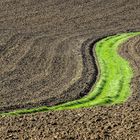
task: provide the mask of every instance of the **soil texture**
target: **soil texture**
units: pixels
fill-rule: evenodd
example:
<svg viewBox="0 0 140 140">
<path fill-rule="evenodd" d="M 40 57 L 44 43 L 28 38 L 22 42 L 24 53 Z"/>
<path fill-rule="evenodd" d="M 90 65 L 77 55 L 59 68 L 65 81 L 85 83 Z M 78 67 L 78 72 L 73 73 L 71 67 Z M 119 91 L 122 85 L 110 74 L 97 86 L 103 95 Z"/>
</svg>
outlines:
<svg viewBox="0 0 140 140">
<path fill-rule="evenodd" d="M 46 105 L 51 106 L 79 98 L 87 94 L 90 87 L 95 82 L 97 74 L 97 70 L 92 58 L 94 58 L 90 44 L 100 38 L 114 34 L 132 31 L 140 31 L 140 1 L 136 0 L 131 1 L 127 0 L 60 0 L 27 0 L 23 1 L 13 0 L 1 0 L 0 3 L 0 111 L 5 111 L 14 110 L 18 108 L 29 108 L 42 105 Z M 132 95 L 126 103 L 119 105 L 70 110 L 39 113 L 17 116 L 8 116 L 0 117 L 0 139 L 5 140 L 20 139 L 26 140 L 30 139 L 45 140 L 68 140 L 72 139 L 77 140 L 103 139 L 108 140 L 140 140 L 140 93 L 140 37 L 134 37 L 122 45 L 119 51 L 121 55 L 129 61 L 134 71 L 134 77 L 131 84 Z"/>
</svg>

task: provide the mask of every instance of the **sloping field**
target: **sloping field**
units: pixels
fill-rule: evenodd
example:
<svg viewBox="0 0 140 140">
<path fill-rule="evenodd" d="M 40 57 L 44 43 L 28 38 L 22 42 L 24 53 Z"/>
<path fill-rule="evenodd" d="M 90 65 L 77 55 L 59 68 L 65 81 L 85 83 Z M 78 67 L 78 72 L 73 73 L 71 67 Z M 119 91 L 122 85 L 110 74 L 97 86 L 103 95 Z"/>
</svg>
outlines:
<svg viewBox="0 0 140 140">
<path fill-rule="evenodd" d="M 127 32 L 140 31 L 140 20 L 139 16 L 140 10 L 140 3 L 136 0 L 132 1 L 120 0 L 76 0 L 53 0 L 41 0 L 37 1 L 31 0 L 20 1 L 14 0 L 2 0 L 0 3 L 0 85 L 0 112 L 11 111 L 17 109 L 39 107 L 43 105 L 51 106 L 81 98 L 86 96 L 96 81 L 97 75 L 97 68 L 93 61 L 94 57 L 91 52 L 94 52 L 90 46 L 91 42 L 93 44 L 101 38 L 115 34 Z M 140 70 L 139 66 L 140 54 L 139 36 L 130 39 L 124 43 L 119 51 L 122 57 L 125 57 L 130 63 L 134 73 L 131 85 L 132 96 L 123 104 L 103 107 L 95 107 L 80 109 L 60 111 L 55 111 L 17 116 L 0 116 L 0 139 L 39 139 L 46 140 L 59 139 L 57 140 L 78 139 L 116 139 L 120 140 L 129 139 L 136 140 L 140 138 L 140 126 L 139 84 Z M 110 96 L 107 100 L 110 102 Z M 132 76 L 130 71 L 130 77 Z"/>
<path fill-rule="evenodd" d="M 98 75 L 98 80 L 93 88 L 92 86 L 91 89 L 87 96 L 84 97 L 78 100 L 76 100 L 58 105 L 50 107 L 46 106 L 38 107 L 32 109 L 16 110 L 19 108 L 16 108 L 14 112 L 2 113 L 2 115 L 15 115 L 22 114 L 39 112 L 44 111 L 57 110 L 72 109 L 84 107 L 88 107 L 98 105 L 103 105 L 110 104 L 121 103 L 127 99 L 130 94 L 130 84 L 132 76 L 132 71 L 127 61 L 126 61 L 120 57 L 117 53 L 117 51 L 122 42 L 124 42 L 130 38 L 140 34 L 140 32 L 135 32 L 137 33 L 126 33 L 105 38 L 95 44 L 95 52 L 96 56 L 95 58 L 98 64 L 98 69 L 100 69 L 100 75 Z M 95 63 L 95 59 L 94 62 L 92 63 Z M 93 45 L 93 44 L 94 43 L 90 44 Z"/>
</svg>

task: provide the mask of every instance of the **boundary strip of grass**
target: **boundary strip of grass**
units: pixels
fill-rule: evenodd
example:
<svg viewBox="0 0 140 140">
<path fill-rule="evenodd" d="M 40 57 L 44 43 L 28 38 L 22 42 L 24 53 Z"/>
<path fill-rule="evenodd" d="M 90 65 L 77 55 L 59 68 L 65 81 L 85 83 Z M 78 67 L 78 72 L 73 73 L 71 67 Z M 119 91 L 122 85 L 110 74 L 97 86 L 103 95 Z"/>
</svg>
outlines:
<svg viewBox="0 0 140 140">
<path fill-rule="evenodd" d="M 88 95 L 83 97 L 83 98 L 65 103 L 58 105 L 50 107 L 44 106 L 39 107 L 30 109 L 22 109 L 9 112 L 1 112 L 0 115 L 16 115 L 33 113 L 38 112 L 44 112 L 54 110 L 60 110 L 71 109 L 88 107 L 100 105 L 104 105 L 117 104 L 121 103 L 127 100 L 127 99 L 130 95 L 130 84 L 133 73 L 131 68 L 128 62 L 120 56 L 119 55 L 117 51 L 120 45 L 124 42 L 130 38 L 140 34 L 140 32 L 133 32 L 131 33 L 124 33 L 111 36 L 105 38 L 96 43 L 95 52 L 96 57 L 98 65 L 100 69 L 100 74 L 98 80 L 94 86 L 90 91 Z"/>
</svg>

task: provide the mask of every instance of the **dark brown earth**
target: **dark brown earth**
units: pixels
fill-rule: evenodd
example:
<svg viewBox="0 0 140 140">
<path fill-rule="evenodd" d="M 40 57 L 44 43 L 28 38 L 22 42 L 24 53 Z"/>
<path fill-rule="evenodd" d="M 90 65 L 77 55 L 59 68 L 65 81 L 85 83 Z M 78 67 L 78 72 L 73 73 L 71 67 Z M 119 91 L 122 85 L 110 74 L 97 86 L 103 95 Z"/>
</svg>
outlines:
<svg viewBox="0 0 140 140">
<path fill-rule="evenodd" d="M 140 19 L 139 15 L 140 11 L 140 2 L 137 0 L 130 1 L 126 0 L 75 0 L 27 0 L 23 1 L 11 0 L 1 0 L 0 3 L 0 73 L 0 111 L 15 109 L 14 107 L 24 107 L 27 103 L 29 108 L 32 104 L 37 106 L 41 103 L 48 105 L 51 105 L 81 97 L 88 92 L 83 92 L 93 80 L 93 76 L 95 73 L 91 55 L 89 52 L 89 47 L 86 48 L 82 47 L 83 42 L 90 38 L 94 40 L 105 36 L 122 32 L 133 31 L 140 31 Z M 130 61 L 133 67 L 135 74 L 132 84 L 133 95 L 125 104 L 107 107 L 96 107 L 92 108 L 52 112 L 18 116 L 6 116 L 0 118 L 0 139 L 5 140 L 19 139 L 56 140 L 68 139 L 81 140 L 99 139 L 138 140 L 140 139 L 140 106 L 139 102 L 140 76 L 140 69 L 139 65 L 140 61 L 139 49 L 140 47 L 139 38 L 134 38 L 124 45 L 120 51 L 120 53 Z M 84 65 L 83 56 L 85 55 L 90 60 L 86 61 L 86 65 Z M 68 98 L 61 99 L 61 97 L 67 97 L 69 94 Z M 72 88 L 74 90 L 68 90 Z"/>
</svg>

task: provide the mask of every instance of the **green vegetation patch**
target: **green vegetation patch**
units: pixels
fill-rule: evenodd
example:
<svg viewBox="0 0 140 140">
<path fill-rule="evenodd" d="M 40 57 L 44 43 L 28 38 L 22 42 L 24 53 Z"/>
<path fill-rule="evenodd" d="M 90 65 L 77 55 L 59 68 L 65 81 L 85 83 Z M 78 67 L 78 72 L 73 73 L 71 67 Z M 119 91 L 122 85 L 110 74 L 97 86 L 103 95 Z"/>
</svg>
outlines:
<svg viewBox="0 0 140 140">
<path fill-rule="evenodd" d="M 133 73 L 131 68 L 128 62 L 120 56 L 119 57 L 118 51 L 117 51 L 120 45 L 131 37 L 133 37 L 140 34 L 140 32 L 137 32 L 133 33 L 127 33 L 119 34 L 105 38 L 96 43 L 96 45 L 95 49 L 97 62 L 99 70 L 99 75 L 98 80 L 87 96 L 83 97 L 83 98 L 65 103 L 58 105 L 50 107 L 44 106 L 36 108 L 30 109 L 24 109 L 18 110 L 11 112 L 5 113 L 1 113 L 1 115 L 14 115 L 32 113 L 44 111 L 57 110 L 73 109 L 78 108 L 95 106 L 100 105 L 118 104 L 123 102 L 127 100 L 127 99 L 130 95 L 130 84 Z"/>
</svg>

